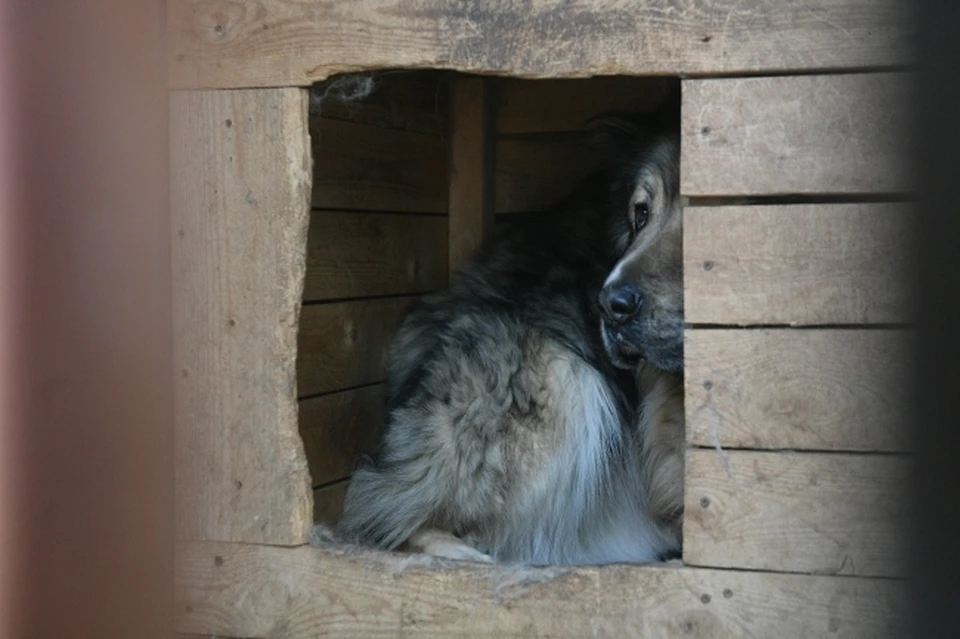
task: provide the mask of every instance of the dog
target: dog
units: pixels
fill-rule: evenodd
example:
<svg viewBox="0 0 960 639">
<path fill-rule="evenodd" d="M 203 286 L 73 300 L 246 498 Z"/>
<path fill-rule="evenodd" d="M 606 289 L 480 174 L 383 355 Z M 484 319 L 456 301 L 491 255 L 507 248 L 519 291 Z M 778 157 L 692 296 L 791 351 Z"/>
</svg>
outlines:
<svg viewBox="0 0 960 639">
<path fill-rule="evenodd" d="M 609 161 L 564 203 L 535 223 L 521 223 L 488 241 L 452 279 L 448 290 L 426 296 L 404 316 L 387 352 L 386 424 L 378 449 L 360 462 L 349 484 L 338 530 L 344 539 L 384 549 L 403 549 L 456 559 L 536 565 L 642 563 L 674 558 L 679 551 L 683 461 L 681 206 L 679 200 L 679 125 L 659 117 L 640 118 L 613 114 L 595 119 L 589 126 Z"/>
</svg>

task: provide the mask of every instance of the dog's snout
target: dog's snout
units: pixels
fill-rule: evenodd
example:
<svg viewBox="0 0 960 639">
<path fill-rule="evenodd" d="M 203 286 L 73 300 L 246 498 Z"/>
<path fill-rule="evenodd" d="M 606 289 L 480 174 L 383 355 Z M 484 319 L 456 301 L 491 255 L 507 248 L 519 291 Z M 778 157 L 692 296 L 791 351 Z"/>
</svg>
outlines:
<svg viewBox="0 0 960 639">
<path fill-rule="evenodd" d="M 600 292 L 599 303 L 607 319 L 617 322 L 624 322 L 635 316 L 639 311 L 642 305 L 643 297 L 637 287 L 628 282 L 618 282 L 607 286 Z"/>
</svg>

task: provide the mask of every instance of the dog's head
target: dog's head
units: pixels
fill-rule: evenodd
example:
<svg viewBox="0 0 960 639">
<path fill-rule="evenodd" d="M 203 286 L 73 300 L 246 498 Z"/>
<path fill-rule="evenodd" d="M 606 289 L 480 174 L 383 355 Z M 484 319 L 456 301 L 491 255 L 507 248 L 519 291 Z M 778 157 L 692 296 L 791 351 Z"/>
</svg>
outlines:
<svg viewBox="0 0 960 639">
<path fill-rule="evenodd" d="M 614 116 L 599 117 L 591 124 L 595 132 L 610 147 L 608 155 L 616 165 L 611 193 L 609 225 L 612 242 L 619 260 L 609 274 L 598 297 L 603 342 L 608 355 L 616 366 L 627 369 L 635 368 L 642 359 L 663 370 L 678 371 L 682 369 L 683 353 L 682 210 L 679 194 L 679 127 L 675 117 L 662 114 L 643 120 Z"/>
</svg>

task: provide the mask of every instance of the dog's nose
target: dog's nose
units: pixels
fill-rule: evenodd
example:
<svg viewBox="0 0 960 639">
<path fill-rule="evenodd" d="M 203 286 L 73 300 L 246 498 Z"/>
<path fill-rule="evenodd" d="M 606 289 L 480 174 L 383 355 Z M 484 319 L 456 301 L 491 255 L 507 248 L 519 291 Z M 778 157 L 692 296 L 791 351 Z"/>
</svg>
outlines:
<svg viewBox="0 0 960 639">
<path fill-rule="evenodd" d="M 599 298 L 599 303 L 607 319 L 617 322 L 623 322 L 630 319 L 638 313 L 642 305 L 643 297 L 639 290 L 633 285 L 627 282 L 619 282 L 602 289 Z"/>
</svg>

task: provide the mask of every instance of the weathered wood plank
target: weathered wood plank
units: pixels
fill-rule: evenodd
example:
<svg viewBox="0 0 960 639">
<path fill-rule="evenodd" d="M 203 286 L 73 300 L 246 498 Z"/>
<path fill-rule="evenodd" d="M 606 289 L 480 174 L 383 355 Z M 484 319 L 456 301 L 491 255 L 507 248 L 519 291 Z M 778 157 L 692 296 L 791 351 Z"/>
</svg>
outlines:
<svg viewBox="0 0 960 639">
<path fill-rule="evenodd" d="M 447 246 L 448 222 L 447 217 L 397 214 L 371 214 L 367 213 L 317 210 L 313 212 L 309 230 L 304 300 L 311 301 L 372 296 L 421 293 L 443 288 L 447 282 Z"/>
<path fill-rule="evenodd" d="M 758 573 L 663 566 L 613 566 L 572 569 L 518 569 L 467 564 L 450 568 L 418 557 L 404 561 L 404 555 L 367 552 L 345 555 L 308 547 L 292 549 L 207 543 L 183 545 L 178 555 L 179 595 L 177 605 L 177 626 L 180 631 L 291 639 L 326 636 L 348 639 L 354 637 L 626 637 L 671 638 L 679 636 L 707 639 L 719 637 L 836 637 L 882 639 L 897 637 L 905 628 L 905 585 L 891 580 Z"/>
<path fill-rule="evenodd" d="M 912 333 L 892 330 L 696 330 L 687 330 L 685 341 L 685 395 L 687 440 L 695 445 L 767 449 L 781 448 L 859 451 L 906 451 L 910 446 L 906 397 L 909 387 L 906 378 Z"/>
<path fill-rule="evenodd" d="M 571 193 L 582 179 L 600 167 L 601 156 L 598 149 L 589 144 L 586 136 L 570 135 L 555 136 L 547 134 L 523 139 L 502 139 L 497 142 L 495 181 L 495 214 L 531 212 L 548 210 L 560 202 Z"/>
<path fill-rule="evenodd" d="M 397 297 L 304 306 L 301 315 L 298 343 L 297 376 L 298 395 L 302 397 L 383 381 L 385 351 L 403 313 L 415 301 L 415 297 Z"/>
<path fill-rule="evenodd" d="M 904 458 L 875 455 L 733 451 L 689 449 L 685 466 L 684 562 L 692 565 L 811 573 L 874 576 L 904 576 L 906 568 L 903 561 L 905 523 L 908 519 L 905 494 L 909 486 L 909 461 Z"/>
<path fill-rule="evenodd" d="M 314 161 L 314 180 L 312 205 L 318 208 L 439 213 L 447 213 L 447 162 L 445 146 L 441 137 L 324 118 L 316 118 L 311 121 L 312 149 Z"/>
<path fill-rule="evenodd" d="M 486 80 L 482 78 L 457 79 L 451 84 L 449 210 L 449 271 L 454 272 L 470 258 L 493 230 L 493 206 L 491 188 L 493 153 L 489 93 Z"/>
<path fill-rule="evenodd" d="M 908 134 L 909 73 L 885 73 L 879 74 L 692 80 L 683 82 L 681 191 L 687 196 L 806 194 L 856 194 L 909 192 L 914 188 Z"/>
<path fill-rule="evenodd" d="M 174 0 L 168 5 L 170 80 L 174 88 L 217 88 L 276 85 L 305 85 L 336 73 L 366 69 L 431 68 L 532 77 L 587 77 L 595 75 L 684 75 L 875 67 L 913 62 L 911 15 L 899 0 L 804 0 L 788 3 L 777 0 L 697 0 L 693 2 L 640 3 L 617 0 L 600 3 L 587 0 L 546 0 L 461 4 L 438 0 L 353 0 L 298 2 L 263 0 L 238 3 L 227 0 Z"/>
<path fill-rule="evenodd" d="M 189 538 L 276 544 L 304 543 L 311 523 L 312 499 L 307 465 L 298 431 L 295 379 L 296 341 L 304 275 L 310 187 L 310 167 L 306 92 L 298 89 L 174 93 L 172 100 L 172 193 L 175 339 L 174 354 L 177 376 L 175 413 L 178 450 L 179 535 Z"/>
<path fill-rule="evenodd" d="M 363 74 L 364 79 L 369 77 L 373 84 L 373 91 L 362 99 L 343 99 L 343 92 L 354 87 L 350 80 L 342 76 L 311 88 L 311 115 L 336 120 L 343 120 L 380 127 L 441 136 L 446 134 L 447 93 L 448 73 L 428 71 L 398 72 L 387 71 Z"/>
<path fill-rule="evenodd" d="M 314 486 L 326 484 L 345 477 L 353 472 L 358 452 L 368 452 L 375 443 L 384 418 L 384 387 L 379 385 L 345 391 L 300 401 L 300 429 Z"/>
<path fill-rule="evenodd" d="M 912 309 L 907 283 L 915 213 L 910 204 L 842 204 L 727 207 L 688 207 L 684 214 L 684 255 L 685 313 L 688 323 L 721 324 L 862 324 L 910 322 Z"/>
<path fill-rule="evenodd" d="M 650 112 L 655 110 L 674 92 L 679 92 L 679 82 L 673 78 L 650 77 L 625 77 L 612 76 L 581 79 L 528 81 L 509 78 L 497 83 L 496 129 L 498 134 L 519 134 L 580 131 L 586 120 L 606 111 Z"/>
</svg>

